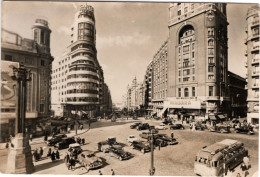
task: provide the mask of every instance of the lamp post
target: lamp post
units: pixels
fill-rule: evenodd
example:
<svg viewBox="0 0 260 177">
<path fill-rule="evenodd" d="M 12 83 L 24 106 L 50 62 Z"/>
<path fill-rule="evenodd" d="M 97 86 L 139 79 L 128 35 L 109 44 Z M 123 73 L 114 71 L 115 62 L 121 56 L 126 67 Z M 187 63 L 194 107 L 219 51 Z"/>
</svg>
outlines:
<svg viewBox="0 0 260 177">
<path fill-rule="evenodd" d="M 12 141 L 13 147 L 9 147 L 7 167 L 6 172 L 6 173 L 19 174 L 28 174 L 33 172 L 34 168 L 32 160 L 31 148 L 29 144 L 29 138 L 26 134 L 25 127 L 26 105 L 27 89 L 27 82 L 31 81 L 31 72 L 25 68 L 21 67 L 18 68 L 14 66 L 10 66 L 13 70 L 13 75 L 10 77 L 14 80 L 17 81 L 17 95 L 16 100 L 17 98 L 16 111 L 16 116 L 15 135 L 14 139 Z"/>
<path fill-rule="evenodd" d="M 151 150 L 151 167 L 149 171 L 150 176 L 153 176 L 155 172 L 154 161 L 154 134 L 157 132 L 155 132 L 156 130 L 155 129 L 151 129 L 150 132 L 150 137 L 149 135 Z"/>
</svg>

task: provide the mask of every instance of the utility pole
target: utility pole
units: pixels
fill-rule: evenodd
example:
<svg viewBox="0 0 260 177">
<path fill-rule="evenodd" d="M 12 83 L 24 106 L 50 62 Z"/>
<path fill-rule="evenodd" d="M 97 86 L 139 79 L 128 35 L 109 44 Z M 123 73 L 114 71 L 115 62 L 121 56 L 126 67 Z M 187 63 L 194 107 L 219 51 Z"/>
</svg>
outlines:
<svg viewBox="0 0 260 177">
<path fill-rule="evenodd" d="M 150 139 L 151 153 L 151 167 L 149 171 L 150 176 L 153 176 L 155 172 L 154 161 L 154 139 L 155 129 L 151 129 L 153 130 L 150 130 Z"/>
</svg>

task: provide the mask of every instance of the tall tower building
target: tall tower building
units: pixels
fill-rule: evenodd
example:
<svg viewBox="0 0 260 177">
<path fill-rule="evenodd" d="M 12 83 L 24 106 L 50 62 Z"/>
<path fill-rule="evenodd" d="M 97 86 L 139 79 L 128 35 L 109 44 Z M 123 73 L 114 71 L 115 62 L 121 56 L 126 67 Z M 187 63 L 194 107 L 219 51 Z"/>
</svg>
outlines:
<svg viewBox="0 0 260 177">
<path fill-rule="evenodd" d="M 172 3 L 169 8 L 170 16 L 168 27 L 169 27 L 168 54 L 168 80 L 167 93 L 168 107 L 173 109 L 174 112 L 181 113 L 190 117 L 195 116 L 208 117 L 211 113 L 226 112 L 229 108 L 228 104 L 229 100 L 228 96 L 227 73 L 228 59 L 227 28 L 228 24 L 226 14 L 226 4 L 220 3 Z"/>
<path fill-rule="evenodd" d="M 53 97 L 52 107 L 56 115 L 61 115 L 65 112 L 70 115 L 71 110 L 81 111 L 90 115 L 91 117 L 102 112 L 102 109 L 106 107 L 104 104 L 104 85 L 104 80 L 103 71 L 97 59 L 96 40 L 95 20 L 93 7 L 86 4 L 87 5 L 81 5 L 79 11 L 75 15 L 74 23 L 71 28 L 71 43 L 62 57 L 57 58 L 55 68 L 54 66 L 52 81 L 52 94 L 59 96 L 54 98 Z"/>
<path fill-rule="evenodd" d="M 247 91 L 248 95 L 247 100 L 248 105 L 247 121 L 252 123 L 254 124 L 258 124 L 259 122 L 259 14 L 260 10 L 259 5 L 255 5 L 248 9 L 247 18 L 246 17 L 247 23 L 246 29 L 247 35 L 247 37 L 245 43 L 247 46 L 247 50 L 245 55 L 247 56 L 247 63 L 246 63 L 248 71 L 247 74 L 247 80 L 248 82 L 247 87 Z"/>
</svg>

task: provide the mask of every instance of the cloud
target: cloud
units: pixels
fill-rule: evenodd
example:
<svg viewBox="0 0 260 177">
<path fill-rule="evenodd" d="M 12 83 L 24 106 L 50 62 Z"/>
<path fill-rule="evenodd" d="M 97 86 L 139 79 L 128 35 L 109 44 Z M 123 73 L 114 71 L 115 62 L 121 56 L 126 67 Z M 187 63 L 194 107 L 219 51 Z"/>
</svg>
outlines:
<svg viewBox="0 0 260 177">
<path fill-rule="evenodd" d="M 117 46 L 126 47 L 130 45 L 142 45 L 148 41 L 152 37 L 148 35 L 144 35 L 139 33 L 135 33 L 132 35 L 127 35 L 115 36 L 101 37 L 97 37 L 97 43 L 99 47 L 99 49 L 102 48 L 106 47 Z"/>
<path fill-rule="evenodd" d="M 70 29 L 66 26 L 60 26 L 57 30 L 58 33 L 65 33 L 66 35 L 70 35 L 71 33 Z"/>
</svg>

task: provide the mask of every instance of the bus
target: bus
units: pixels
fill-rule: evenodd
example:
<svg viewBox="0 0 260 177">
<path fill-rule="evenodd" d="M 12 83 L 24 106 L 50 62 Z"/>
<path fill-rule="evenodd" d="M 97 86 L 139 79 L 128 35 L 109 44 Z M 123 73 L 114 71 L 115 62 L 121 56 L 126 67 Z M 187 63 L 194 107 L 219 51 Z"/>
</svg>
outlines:
<svg viewBox="0 0 260 177">
<path fill-rule="evenodd" d="M 228 170 L 232 170 L 234 168 L 242 162 L 244 157 L 248 155 L 248 150 L 244 149 L 244 144 L 236 140 L 229 139 L 225 139 L 225 140 L 215 143 L 207 147 L 207 146 L 203 147 L 197 154 L 195 159 L 194 168 L 194 173 L 201 176 L 220 176 L 226 173 L 227 173 Z"/>
</svg>

